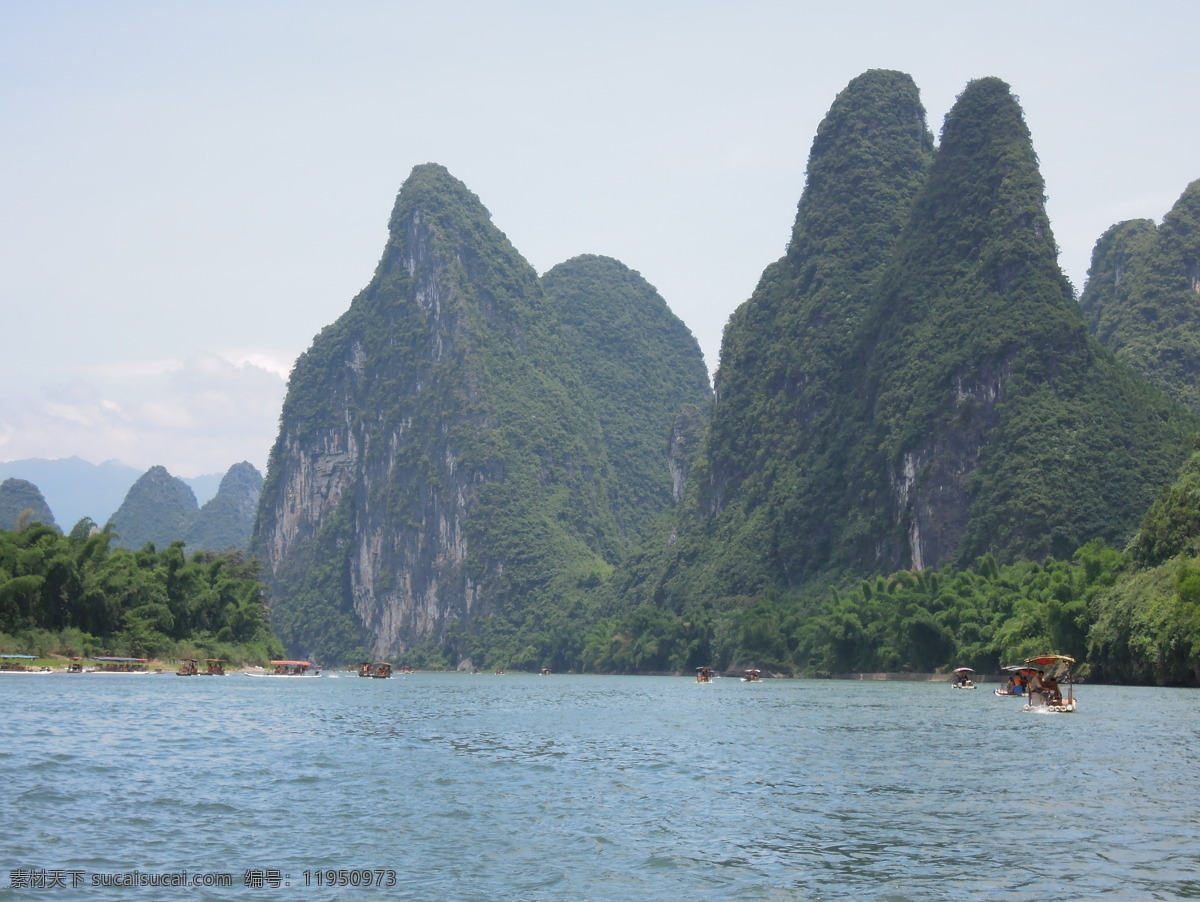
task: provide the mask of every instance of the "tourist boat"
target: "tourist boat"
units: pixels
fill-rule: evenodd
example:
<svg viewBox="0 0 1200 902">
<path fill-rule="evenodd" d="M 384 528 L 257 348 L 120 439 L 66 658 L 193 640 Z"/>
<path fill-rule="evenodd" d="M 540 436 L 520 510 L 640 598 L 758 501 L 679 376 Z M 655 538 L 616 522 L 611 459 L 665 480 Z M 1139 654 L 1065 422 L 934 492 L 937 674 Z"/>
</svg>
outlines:
<svg viewBox="0 0 1200 902">
<path fill-rule="evenodd" d="M 313 672 L 309 672 L 313 665 L 307 661 L 281 660 L 270 660 L 271 670 L 245 671 L 248 676 L 259 677 L 302 678 L 309 678 L 320 677 L 321 673 L 319 668 Z"/>
<path fill-rule="evenodd" d="M 696 667 L 696 683 L 712 683 L 715 673 L 715 672 L 712 668 L 706 666 Z"/>
<path fill-rule="evenodd" d="M 743 672 L 741 679 L 742 682 L 761 682 L 761 672 L 757 669 L 749 669 Z"/>
<path fill-rule="evenodd" d="M 225 666 L 226 663 L 224 659 L 205 659 L 206 669 L 201 675 L 216 676 L 222 676 L 226 675 Z"/>
<path fill-rule="evenodd" d="M 959 667 L 954 670 L 955 675 L 952 684 L 952 688 L 957 689 L 976 689 L 972 676 L 975 672 L 971 667 Z"/>
<path fill-rule="evenodd" d="M 112 673 L 144 675 L 153 672 L 162 672 L 148 670 L 149 659 L 118 656 L 99 656 L 94 659 L 98 665 L 93 673 Z"/>
<path fill-rule="evenodd" d="M 400 666 L 399 672 L 403 675 L 413 674 L 413 670 L 412 665 L 404 664 Z"/>
<path fill-rule="evenodd" d="M 1007 682 L 1003 688 L 995 689 L 994 694 L 998 696 L 1024 698 L 1026 694 L 1026 687 L 1030 678 L 1037 673 L 1037 669 L 1023 664 L 1005 666 L 1001 669 L 1009 674 Z"/>
<path fill-rule="evenodd" d="M 357 665 L 357 676 L 364 678 L 391 678 L 393 671 L 392 664 L 385 662 L 362 662 Z"/>
<path fill-rule="evenodd" d="M 199 670 L 195 659 L 183 659 L 180 667 L 176 672 L 176 676 L 195 676 L 199 674 Z"/>
<path fill-rule="evenodd" d="M 1027 704 L 1023 707 L 1025 711 L 1044 711 L 1058 713 L 1071 713 L 1076 710 L 1077 702 L 1073 694 L 1073 680 L 1071 667 L 1076 663 L 1074 659 L 1064 655 L 1048 654 L 1033 657 L 1026 660 L 1024 665 L 1038 668 L 1029 683 Z M 1063 679 L 1067 683 L 1067 695 L 1063 696 L 1059 684 Z"/>
<path fill-rule="evenodd" d="M 47 674 L 53 672 L 49 667 L 34 668 L 25 662 L 37 660 L 37 656 L 33 655 L 13 654 L 2 654 L 0 658 L 0 673 L 7 674 L 17 674 L 30 675 Z"/>
<path fill-rule="evenodd" d="M 548 675 L 552 675 L 552 671 L 549 667 L 544 667 L 540 669 L 540 675 L 544 676 Z"/>
</svg>

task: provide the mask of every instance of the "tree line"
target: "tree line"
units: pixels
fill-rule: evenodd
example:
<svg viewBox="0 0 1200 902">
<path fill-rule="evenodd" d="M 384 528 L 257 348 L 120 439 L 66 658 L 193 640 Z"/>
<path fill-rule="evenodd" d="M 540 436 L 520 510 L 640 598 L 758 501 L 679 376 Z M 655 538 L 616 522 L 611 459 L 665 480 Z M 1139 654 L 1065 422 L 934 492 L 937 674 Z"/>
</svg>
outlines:
<svg viewBox="0 0 1200 902">
<path fill-rule="evenodd" d="M 0 652 L 89 657 L 104 654 L 163 658 L 210 657 L 242 662 L 261 662 L 283 655 L 282 644 L 272 635 L 257 562 L 238 552 L 216 553 L 205 551 L 186 556 L 182 540 L 160 550 L 151 543 L 136 551 L 112 547 L 117 536 L 111 526 L 101 529 L 87 517 L 65 535 L 42 523 L 22 524 L 13 531 L 0 530 Z"/>
</svg>

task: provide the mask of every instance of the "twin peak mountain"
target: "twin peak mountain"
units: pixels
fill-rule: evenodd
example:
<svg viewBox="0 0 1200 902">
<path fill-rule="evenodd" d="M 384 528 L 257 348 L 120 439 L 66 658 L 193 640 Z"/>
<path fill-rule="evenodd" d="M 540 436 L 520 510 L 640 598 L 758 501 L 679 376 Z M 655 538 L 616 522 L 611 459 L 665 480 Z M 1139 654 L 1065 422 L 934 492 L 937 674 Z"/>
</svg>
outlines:
<svg viewBox="0 0 1200 902">
<path fill-rule="evenodd" d="M 384 250 L 371 282 L 295 363 L 261 497 L 252 548 L 263 560 L 275 629 L 292 653 L 333 660 L 435 647 L 460 667 L 498 647 L 517 649 L 642 605 L 676 610 L 801 584 L 835 572 L 868 574 L 968 562 L 988 552 L 1001 560 L 1066 556 L 1094 537 L 1122 543 L 1183 460 L 1197 417 L 1098 344 L 1060 268 L 1031 137 L 1008 85 L 991 77 L 969 83 L 948 115 L 936 148 L 915 84 L 902 73 L 874 69 L 854 79 L 835 101 L 816 133 L 789 246 L 727 324 L 714 393 L 695 338 L 641 275 L 609 257 L 577 256 L 539 276 L 496 227 L 479 199 L 439 165 L 416 166 L 397 197 Z M 697 267 L 713 259 L 697 248 Z"/>
</svg>

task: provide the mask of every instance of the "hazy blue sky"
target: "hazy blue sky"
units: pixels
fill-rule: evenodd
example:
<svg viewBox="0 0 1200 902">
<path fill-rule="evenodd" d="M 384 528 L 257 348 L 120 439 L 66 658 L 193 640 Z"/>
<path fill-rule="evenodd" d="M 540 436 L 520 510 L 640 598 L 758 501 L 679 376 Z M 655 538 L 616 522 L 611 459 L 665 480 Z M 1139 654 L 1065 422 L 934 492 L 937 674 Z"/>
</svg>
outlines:
<svg viewBox="0 0 1200 902">
<path fill-rule="evenodd" d="M 840 2 L 494 2 L 91 2 L 0 0 L 0 300 L 4 314 L 0 377 L 0 460 L 77 455 L 93 462 L 116 458 L 142 469 L 160 463 L 181 477 L 219 471 L 244 458 L 264 468 L 291 363 L 369 280 L 383 246 L 394 195 L 415 164 L 441 162 L 481 198 L 497 225 L 539 272 L 582 252 L 612 255 L 643 274 L 692 330 L 714 370 L 724 323 L 786 247 L 812 138 L 836 94 L 866 68 L 896 68 L 915 77 L 935 135 L 958 94 L 973 77 L 1000 76 L 1020 98 L 1041 163 L 1063 268 L 1081 290 L 1095 239 L 1114 222 L 1141 216 L 1159 221 L 1200 170 L 1196 90 L 1200 82 L 1200 4 L 1189 2 Z"/>
</svg>

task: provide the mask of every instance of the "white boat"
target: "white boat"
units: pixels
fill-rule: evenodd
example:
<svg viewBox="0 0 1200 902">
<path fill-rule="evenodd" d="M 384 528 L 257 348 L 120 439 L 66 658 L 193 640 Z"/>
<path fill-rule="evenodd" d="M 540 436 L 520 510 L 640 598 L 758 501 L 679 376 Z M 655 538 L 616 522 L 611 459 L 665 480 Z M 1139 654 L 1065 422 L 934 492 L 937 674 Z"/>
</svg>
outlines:
<svg viewBox="0 0 1200 902">
<path fill-rule="evenodd" d="M 305 661 L 279 660 L 271 660 L 271 670 L 245 671 L 247 676 L 295 679 L 302 678 L 314 678 L 322 676 L 319 668 L 312 672 L 309 671 L 313 666 L 311 662 Z"/>
<path fill-rule="evenodd" d="M 955 669 L 955 675 L 952 684 L 952 688 L 957 689 L 976 689 L 972 676 L 976 672 L 971 668 L 963 666 Z"/>
</svg>

